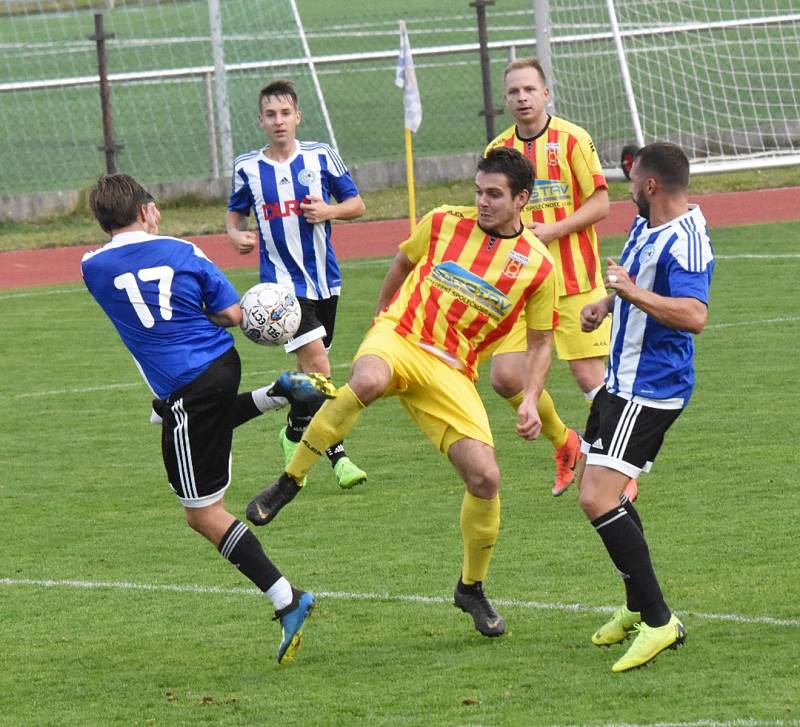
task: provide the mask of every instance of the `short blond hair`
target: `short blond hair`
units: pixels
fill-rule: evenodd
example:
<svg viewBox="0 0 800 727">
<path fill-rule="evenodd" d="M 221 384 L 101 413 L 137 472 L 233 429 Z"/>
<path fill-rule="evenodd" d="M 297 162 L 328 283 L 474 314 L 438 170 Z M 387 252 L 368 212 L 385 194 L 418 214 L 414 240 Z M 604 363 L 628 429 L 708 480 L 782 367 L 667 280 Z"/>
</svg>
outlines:
<svg viewBox="0 0 800 727">
<path fill-rule="evenodd" d="M 547 81 L 547 78 L 541 65 L 537 59 L 530 57 L 532 58 L 522 58 L 511 61 L 506 67 L 504 71 L 504 81 L 509 73 L 512 71 L 527 68 L 532 68 L 538 72 L 542 80 L 546 85 Z"/>
</svg>

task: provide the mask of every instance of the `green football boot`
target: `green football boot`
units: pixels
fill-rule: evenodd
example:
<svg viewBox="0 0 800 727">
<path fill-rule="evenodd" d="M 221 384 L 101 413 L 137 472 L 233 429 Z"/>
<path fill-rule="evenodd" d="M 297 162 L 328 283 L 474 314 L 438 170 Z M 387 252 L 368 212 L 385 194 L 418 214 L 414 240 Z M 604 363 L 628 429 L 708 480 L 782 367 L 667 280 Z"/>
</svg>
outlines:
<svg viewBox="0 0 800 727">
<path fill-rule="evenodd" d="M 615 611 L 611 619 L 601 626 L 591 637 L 592 643 L 598 646 L 608 646 L 623 642 L 629 635 L 634 630 L 634 626 L 641 621 L 641 616 L 639 612 L 632 612 L 624 605 Z"/>
</svg>

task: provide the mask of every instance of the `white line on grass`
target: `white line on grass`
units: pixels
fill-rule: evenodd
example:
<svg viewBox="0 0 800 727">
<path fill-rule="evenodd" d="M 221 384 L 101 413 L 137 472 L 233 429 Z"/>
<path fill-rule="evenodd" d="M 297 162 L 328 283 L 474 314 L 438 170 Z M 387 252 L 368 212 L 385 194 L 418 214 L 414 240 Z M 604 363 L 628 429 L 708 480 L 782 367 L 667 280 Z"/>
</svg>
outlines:
<svg viewBox="0 0 800 727">
<path fill-rule="evenodd" d="M 113 391 L 123 389 L 142 387 L 145 383 L 141 381 L 133 383 L 116 383 L 112 384 L 38 391 L 15 394 L 12 398 L 19 399 L 35 398 L 40 397 L 90 393 L 104 391 Z M 242 374 L 242 379 L 257 376 L 276 377 L 285 369 L 274 369 L 276 370 L 257 371 L 247 372 Z M 350 368 L 351 363 L 349 362 L 331 365 L 332 369 L 341 369 Z"/>
<path fill-rule="evenodd" d="M 765 319 L 753 321 L 745 321 L 725 323 L 711 324 L 705 327 L 704 331 L 735 327 L 759 325 L 767 325 L 783 323 L 788 323 L 800 321 L 800 316 L 792 316 L 790 317 L 782 317 L 769 319 Z"/>
<path fill-rule="evenodd" d="M 800 258 L 800 253 L 777 253 L 775 254 L 744 254 L 722 255 L 715 255 L 715 259 L 722 260 L 743 260 L 756 259 L 760 260 L 785 259 L 795 259 Z"/>
<path fill-rule="evenodd" d="M 143 382 L 137 382 L 135 383 L 127 383 L 100 385 L 85 387 L 41 391 L 16 394 L 13 398 L 20 399 L 51 396 L 58 396 L 68 394 L 81 394 L 102 391 L 110 391 L 129 388 L 141 387 Z"/>
<path fill-rule="evenodd" d="M 56 295 L 69 294 L 79 292 L 86 292 L 85 287 L 64 288 L 59 287 L 55 288 L 47 289 L 28 290 L 20 292 L 10 293 L 5 293 L 0 295 L 0 301 L 15 299 L 19 298 L 38 297 L 48 295 Z"/>
<path fill-rule="evenodd" d="M 210 586 L 170 584 L 153 584 L 116 581 L 58 580 L 44 579 L 20 579 L 2 578 L 0 582 L 1 586 L 18 587 L 29 586 L 51 588 L 105 589 L 214 594 L 245 596 L 262 596 L 262 592 L 249 588 L 223 588 Z M 409 594 L 369 593 L 330 591 L 315 592 L 321 598 L 357 601 L 382 601 L 430 604 L 448 604 L 452 599 L 439 596 L 426 596 Z M 496 599 L 492 601 L 499 605 L 534 610 L 553 610 L 592 613 L 612 613 L 616 607 L 592 606 L 581 604 L 549 603 L 536 601 L 513 599 Z M 778 619 L 766 616 L 745 616 L 737 614 L 717 614 L 697 612 L 685 612 L 690 615 L 700 619 L 748 624 L 763 624 L 777 626 L 800 626 L 800 619 Z"/>
<path fill-rule="evenodd" d="M 745 719 L 736 719 L 727 721 L 705 720 L 701 720 L 690 722 L 671 722 L 643 723 L 650 727 L 788 727 L 794 725 L 800 725 L 800 721 L 796 720 L 767 720 Z M 639 727 L 640 723 L 603 723 L 600 727 Z"/>
</svg>

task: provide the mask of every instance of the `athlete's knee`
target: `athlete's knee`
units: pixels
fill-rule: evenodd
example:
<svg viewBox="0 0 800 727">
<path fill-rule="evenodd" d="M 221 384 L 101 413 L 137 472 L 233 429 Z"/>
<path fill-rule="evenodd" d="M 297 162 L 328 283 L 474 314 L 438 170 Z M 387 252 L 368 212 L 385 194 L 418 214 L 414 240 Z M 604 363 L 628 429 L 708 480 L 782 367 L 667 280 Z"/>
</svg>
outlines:
<svg viewBox="0 0 800 727">
<path fill-rule="evenodd" d="M 585 392 L 590 392 L 603 384 L 605 373 L 605 359 L 596 357 L 585 359 L 579 359 L 570 361 L 570 368 L 574 378 L 580 389 Z"/>
<path fill-rule="evenodd" d="M 487 499 L 492 499 L 499 493 L 500 487 L 500 473 L 499 468 L 496 462 L 492 461 L 470 468 L 464 475 L 465 484 L 468 491 L 476 497 Z"/>
<path fill-rule="evenodd" d="M 618 498 L 609 492 L 605 487 L 601 486 L 589 475 L 588 481 L 585 473 L 580 485 L 579 494 L 579 505 L 586 516 L 589 520 L 593 520 L 611 510 L 618 502 Z"/>
<path fill-rule="evenodd" d="M 201 535 L 206 536 L 210 523 L 209 514 L 206 508 L 191 508 L 187 507 L 185 510 L 185 517 L 187 525 L 193 530 Z"/>
<path fill-rule="evenodd" d="M 350 388 L 363 405 L 366 406 L 382 396 L 389 386 L 391 379 L 391 371 L 388 364 L 375 355 L 362 356 L 356 361 L 348 384 Z"/>
<path fill-rule="evenodd" d="M 490 375 L 490 382 L 495 392 L 505 398 L 513 397 L 525 388 L 525 376 L 524 357 L 520 361 L 520 357 L 515 354 L 501 354 L 492 359 Z"/>
</svg>

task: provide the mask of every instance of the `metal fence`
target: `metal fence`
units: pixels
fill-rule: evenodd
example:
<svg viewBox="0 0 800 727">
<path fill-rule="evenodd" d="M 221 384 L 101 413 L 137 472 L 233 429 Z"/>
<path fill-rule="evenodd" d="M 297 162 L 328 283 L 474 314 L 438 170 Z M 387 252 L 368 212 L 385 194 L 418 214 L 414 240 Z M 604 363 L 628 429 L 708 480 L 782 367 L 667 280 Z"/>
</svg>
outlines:
<svg viewBox="0 0 800 727">
<path fill-rule="evenodd" d="M 376 8 L 322 8 L 316 3 L 297 2 L 311 58 L 306 53 L 288 1 L 225 0 L 221 5 L 225 74 L 234 155 L 263 144 L 263 134 L 256 123 L 258 89 L 274 77 L 291 77 L 298 85 L 303 120 L 300 133 L 303 138 L 331 141 L 320 101 L 327 107 L 340 152 L 349 164 L 403 157 L 402 94 L 392 83 L 399 42 L 398 25 L 400 10 L 379 2 Z M 220 110 L 214 111 L 214 60 L 207 0 L 126 3 L 118 1 L 104 9 L 104 29 L 115 36 L 106 41 L 115 144 L 123 146 L 116 158 L 119 168 L 147 182 L 226 175 L 220 148 Z M 0 194 L 75 188 L 90 183 L 104 167 L 103 136 L 97 69 L 93 9 L 72 7 L 73 3 L 59 3 L 62 12 L 11 14 L 0 23 L 0 120 L 6 132 L 0 140 Z M 486 142 L 475 12 L 466 0 L 446 0 L 435 5 L 419 0 L 402 9 L 409 30 L 422 92 L 424 122 L 414 141 L 418 155 L 474 152 Z M 528 0 L 500 0 L 490 14 L 490 45 L 495 78 L 506 63 L 510 47 L 532 42 L 532 9 Z M 44 164 L 34 173 L 20 173 L 38 159 Z M 323 94 L 318 97 L 312 66 Z"/>
<path fill-rule="evenodd" d="M 226 0 L 218 4 L 223 42 L 214 51 L 213 0 L 6 1 L 0 4 L 0 180 L 0 194 L 81 188 L 104 170 L 104 140 L 98 83 L 94 14 L 102 10 L 106 32 L 111 105 L 117 166 L 147 183 L 226 176 L 226 121 L 217 102 L 223 63 L 232 153 L 237 154 L 263 145 L 263 134 L 256 123 L 258 89 L 276 77 L 291 77 L 298 85 L 303 116 L 300 137 L 331 142 L 330 128 L 347 164 L 402 159 L 402 93 L 393 85 L 400 18 L 408 25 L 422 99 L 423 122 L 414 140 L 417 156 L 478 153 L 487 141 L 475 8 L 469 0 L 406 0 L 401 4 L 324 3 L 316 0 Z M 548 28 L 556 112 L 589 129 L 608 167 L 615 165 L 619 149 L 626 143 L 669 137 L 685 145 L 694 160 L 748 159 L 757 164 L 786 163 L 800 151 L 800 16 L 796 0 L 687 0 L 679 4 L 648 0 L 561 0 L 550 3 Z M 497 0 L 487 7 L 489 54 L 497 132 L 513 122 L 502 110 L 501 75 L 510 56 L 535 53 L 534 0 Z M 633 120 L 631 101 L 639 114 L 639 130 Z M 542 0 L 536 0 L 542 31 Z"/>
</svg>

